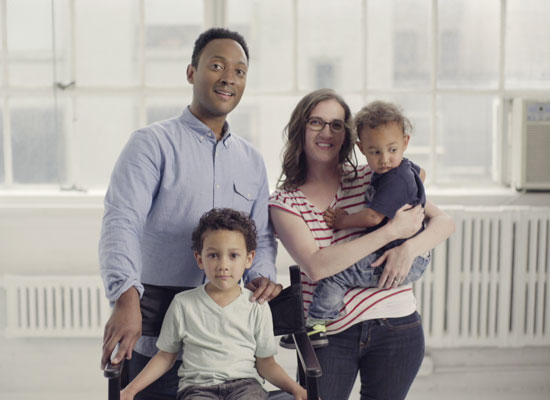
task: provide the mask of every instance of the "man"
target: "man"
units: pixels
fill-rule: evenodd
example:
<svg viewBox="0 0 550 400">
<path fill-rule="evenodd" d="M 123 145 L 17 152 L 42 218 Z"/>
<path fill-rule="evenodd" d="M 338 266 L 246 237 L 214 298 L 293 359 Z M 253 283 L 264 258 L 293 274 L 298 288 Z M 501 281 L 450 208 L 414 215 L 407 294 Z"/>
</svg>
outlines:
<svg viewBox="0 0 550 400">
<path fill-rule="evenodd" d="M 238 33 L 220 28 L 213 28 L 201 34 L 195 43 L 191 63 L 187 69 L 187 80 L 193 87 L 193 100 L 180 116 L 135 131 L 116 163 L 105 199 L 105 210 L 99 247 L 101 270 L 108 299 L 115 304 L 113 312 L 105 327 L 102 363 L 103 368 L 118 342 L 120 347 L 112 362 L 116 364 L 124 358 L 130 359 L 129 370 L 131 380 L 156 352 L 156 338 L 141 338 L 141 317 L 139 301 L 143 293 L 143 285 L 196 287 L 204 282 L 204 274 L 196 268 L 191 243 L 191 234 L 201 215 L 212 208 L 229 207 L 246 213 L 253 218 L 258 229 L 258 246 L 255 262 L 244 278 L 246 286 L 254 292 L 251 301 L 268 301 L 281 291 L 281 285 L 275 284 L 275 271 L 276 244 L 268 218 L 268 200 L 269 192 L 264 162 L 259 153 L 245 141 L 231 132 L 225 117 L 237 106 L 245 89 L 249 57 L 246 42 Z M 169 373 L 170 384 L 159 382 L 158 387 L 150 386 L 151 390 L 166 389 L 168 394 L 175 394 L 177 384 L 176 365 Z"/>
</svg>

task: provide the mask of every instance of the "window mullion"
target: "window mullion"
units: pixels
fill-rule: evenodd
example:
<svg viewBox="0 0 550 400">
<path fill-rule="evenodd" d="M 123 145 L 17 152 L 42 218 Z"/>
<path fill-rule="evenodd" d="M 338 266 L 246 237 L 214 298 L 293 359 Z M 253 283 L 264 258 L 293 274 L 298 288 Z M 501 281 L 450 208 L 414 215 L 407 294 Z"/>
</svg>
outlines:
<svg viewBox="0 0 550 400">
<path fill-rule="evenodd" d="M 12 154 L 10 120 L 9 99 L 9 95 L 4 94 L 2 97 L 3 121 L 3 151 L 4 173 L 4 184 L 8 186 L 13 184 L 13 169 Z M 8 50 L 7 29 L 7 7 L 6 0 L 0 0 L 1 29 L 2 50 L 1 59 L 4 66 L 1 79 L 2 79 L 1 85 L 7 89 L 9 85 Z M 9 92 L 9 90 L 5 90 L 4 93 Z"/>
<path fill-rule="evenodd" d="M 431 88 L 431 121 L 430 144 L 430 151 L 431 155 L 430 159 L 431 163 L 430 168 L 432 175 L 431 179 L 429 179 L 430 183 L 436 184 L 438 180 L 437 163 L 437 127 L 438 119 L 437 114 L 438 110 L 437 99 L 437 92 L 438 62 L 439 49 L 438 48 L 438 0 L 432 0 L 432 65 Z"/>
</svg>

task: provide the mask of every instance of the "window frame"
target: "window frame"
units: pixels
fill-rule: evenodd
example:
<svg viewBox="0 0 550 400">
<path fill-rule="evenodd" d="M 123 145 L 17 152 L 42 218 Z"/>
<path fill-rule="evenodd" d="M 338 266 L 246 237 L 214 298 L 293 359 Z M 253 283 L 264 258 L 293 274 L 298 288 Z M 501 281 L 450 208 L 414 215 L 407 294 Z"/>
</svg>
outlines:
<svg viewBox="0 0 550 400">
<path fill-rule="evenodd" d="M 52 94 L 58 107 L 60 96 L 72 105 L 71 113 L 78 116 L 78 97 L 93 94 L 109 96 L 115 91 L 135 98 L 137 106 L 136 126 L 145 126 L 147 116 L 147 102 L 154 96 L 172 97 L 191 96 L 192 90 L 190 86 L 174 87 L 158 87 L 148 86 L 145 80 L 145 45 L 145 0 L 136 0 L 139 17 L 138 42 L 139 82 L 136 86 L 116 87 L 85 87 L 70 84 L 78 80 L 75 61 L 76 48 L 74 38 L 75 30 L 75 2 L 80 0 L 68 0 L 69 13 L 70 71 L 68 82 L 54 81 L 51 87 L 18 87 L 9 84 L 7 33 L 7 0 L 0 0 L 1 29 L 0 34 L 2 42 L 0 61 L 2 65 L 1 84 L 2 92 L 1 99 L 3 138 L 4 181 L 0 186 L 0 191 L 11 190 L 65 190 L 86 191 L 79 184 L 78 168 L 75 152 L 79 135 L 75 124 L 70 124 L 71 117 L 67 116 L 67 184 L 58 189 L 57 185 L 38 185 L 14 184 L 13 179 L 12 141 L 9 108 L 10 99 L 20 97 Z M 456 89 L 442 88 L 438 86 L 439 64 L 438 60 L 439 42 L 439 0 L 430 0 L 431 14 L 431 68 L 430 87 L 422 89 L 371 89 L 368 85 L 368 54 L 367 41 L 368 29 L 366 25 L 369 0 L 357 0 L 361 2 L 363 27 L 357 48 L 361 49 L 361 54 L 363 76 L 357 90 L 342 92 L 343 96 L 351 95 L 360 96 L 365 103 L 370 96 L 393 96 L 409 94 L 429 95 L 431 107 L 429 112 L 430 120 L 430 141 L 428 147 L 431 163 L 428 167 L 432 173 L 427 182 L 428 186 L 438 190 L 437 161 L 436 155 L 440 147 L 437 142 L 438 96 L 445 95 L 476 95 L 493 96 L 499 100 L 500 108 L 496 125 L 496 141 L 493 145 L 493 177 L 495 189 L 506 188 L 510 181 L 510 154 L 508 142 L 507 122 L 511 99 L 518 97 L 550 97 L 550 90 L 540 89 L 506 89 L 506 24 L 507 0 L 500 0 L 498 80 L 498 87 L 494 89 L 473 88 L 469 89 Z M 293 73 L 291 90 L 275 94 L 269 91 L 256 88 L 247 88 L 247 94 L 254 97 L 271 96 L 300 96 L 304 94 L 299 88 L 299 65 L 298 43 L 300 39 L 297 27 L 298 21 L 299 0 L 292 0 L 293 15 L 291 19 L 293 25 Z M 226 26 L 226 16 L 227 0 L 204 0 L 204 14 L 203 27 L 216 26 Z"/>
</svg>

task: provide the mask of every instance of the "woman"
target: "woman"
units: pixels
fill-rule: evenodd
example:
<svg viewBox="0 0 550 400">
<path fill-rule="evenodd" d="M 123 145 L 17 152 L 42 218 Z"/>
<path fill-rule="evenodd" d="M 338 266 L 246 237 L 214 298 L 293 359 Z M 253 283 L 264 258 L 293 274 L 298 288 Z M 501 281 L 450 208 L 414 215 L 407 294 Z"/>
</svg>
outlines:
<svg viewBox="0 0 550 400">
<path fill-rule="evenodd" d="M 372 172 L 367 166 L 355 167 L 352 159 L 354 140 L 351 127 L 351 112 L 344 100 L 331 90 L 321 89 L 306 95 L 297 105 L 286 128 L 286 144 L 279 189 L 272 194 L 270 201 L 270 215 L 277 235 L 289 253 L 302 269 L 305 308 L 311 301 L 311 293 L 316 281 L 342 271 L 384 245 L 398 238 L 410 237 L 418 230 L 424 218 L 424 211 L 420 205 L 407 211 L 404 206 L 388 224 L 366 235 L 360 229 L 341 231 L 333 230 L 327 226 L 322 213 L 329 208 L 345 208 L 350 214 L 364 208 L 364 194 Z M 356 288 L 349 290 L 344 299 L 345 307 L 337 320 L 327 326 L 329 346 L 316 350 L 323 372 L 320 384 L 320 396 L 324 399 L 348 399 L 358 372 L 361 380 L 361 399 L 404 399 L 420 367 L 424 353 L 424 336 L 411 285 L 398 286 L 409 270 L 415 257 L 423 255 L 450 236 L 455 227 L 452 219 L 428 201 L 424 210 L 430 222 L 422 233 L 385 253 L 380 259 L 380 263 L 385 260 L 386 289 Z M 325 122 L 324 126 L 319 130 L 318 118 Z M 345 129 L 341 130 L 340 121 L 344 121 Z M 317 121 L 317 126 L 311 123 L 313 116 Z"/>
</svg>

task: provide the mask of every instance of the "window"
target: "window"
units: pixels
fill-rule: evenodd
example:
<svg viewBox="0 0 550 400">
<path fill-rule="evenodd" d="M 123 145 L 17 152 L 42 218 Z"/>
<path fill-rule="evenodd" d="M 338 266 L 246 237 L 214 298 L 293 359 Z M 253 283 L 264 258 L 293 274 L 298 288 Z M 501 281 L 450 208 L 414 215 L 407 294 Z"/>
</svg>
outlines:
<svg viewBox="0 0 550 400">
<path fill-rule="evenodd" d="M 243 34 L 249 44 L 251 60 L 246 92 L 239 106 L 228 118 L 235 131 L 256 145 L 266 160 L 270 182 L 274 184 L 280 172 L 281 134 L 296 103 L 307 91 L 330 86 L 343 95 L 354 112 L 370 100 L 383 99 L 398 102 L 416 127 L 406 155 L 426 169 L 429 184 L 444 186 L 494 186 L 505 184 L 506 139 L 506 119 L 502 114 L 512 96 L 550 96 L 550 3 L 545 0 L 263 0 L 54 0 L 0 0 L 0 188 L 49 188 L 68 187 L 105 190 L 115 161 L 132 131 L 149 123 L 177 115 L 192 99 L 192 89 L 186 80 L 186 70 L 197 35 L 209 26 L 226 26 Z"/>
</svg>

